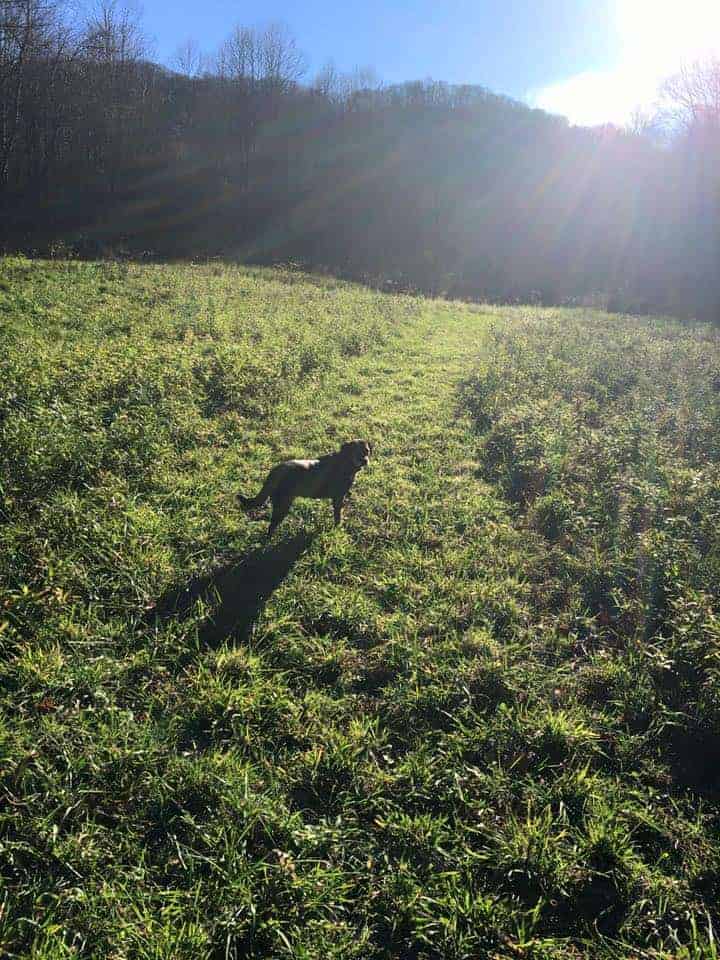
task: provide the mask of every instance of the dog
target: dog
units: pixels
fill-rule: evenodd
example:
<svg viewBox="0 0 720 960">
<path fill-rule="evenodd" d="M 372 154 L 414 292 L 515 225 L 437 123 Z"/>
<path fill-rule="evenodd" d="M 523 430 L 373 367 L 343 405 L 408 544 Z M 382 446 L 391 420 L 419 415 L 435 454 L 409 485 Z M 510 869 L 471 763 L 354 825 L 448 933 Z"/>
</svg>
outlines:
<svg viewBox="0 0 720 960">
<path fill-rule="evenodd" d="M 272 503 L 272 515 L 266 538 L 270 539 L 278 526 L 287 515 L 295 498 L 331 499 L 333 504 L 335 526 L 341 524 L 343 505 L 359 470 L 368 465 L 372 447 L 366 440 L 356 439 L 343 443 L 337 452 L 315 459 L 296 459 L 285 461 L 273 467 L 257 496 L 250 498 L 238 494 L 238 499 L 244 510 L 248 511 L 260 508 L 269 498 Z"/>
</svg>

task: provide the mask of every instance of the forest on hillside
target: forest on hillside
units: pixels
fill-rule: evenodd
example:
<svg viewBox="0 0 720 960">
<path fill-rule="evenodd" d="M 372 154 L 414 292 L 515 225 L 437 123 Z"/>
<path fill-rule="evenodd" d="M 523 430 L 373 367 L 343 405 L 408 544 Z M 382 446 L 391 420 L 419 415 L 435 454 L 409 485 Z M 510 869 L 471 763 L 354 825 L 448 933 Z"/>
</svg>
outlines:
<svg viewBox="0 0 720 960">
<path fill-rule="evenodd" d="M 262 262 L 289 261 L 393 287 L 461 297 L 553 303 L 599 300 L 609 308 L 720 317 L 720 61 L 696 64 L 664 84 L 657 114 L 626 127 L 583 128 L 477 86 L 452 86 L 431 80 L 384 87 L 369 70 L 343 76 L 329 63 L 311 79 L 298 41 L 280 25 L 257 28 L 228 25 L 228 38 L 216 53 L 204 56 L 192 41 L 179 51 L 173 69 L 151 61 L 139 20 L 111 0 L 79 22 L 65 0 L 4 0 L 0 6 L 0 242 L 6 249 L 96 257 L 107 253 L 160 257 L 229 257 Z"/>
</svg>

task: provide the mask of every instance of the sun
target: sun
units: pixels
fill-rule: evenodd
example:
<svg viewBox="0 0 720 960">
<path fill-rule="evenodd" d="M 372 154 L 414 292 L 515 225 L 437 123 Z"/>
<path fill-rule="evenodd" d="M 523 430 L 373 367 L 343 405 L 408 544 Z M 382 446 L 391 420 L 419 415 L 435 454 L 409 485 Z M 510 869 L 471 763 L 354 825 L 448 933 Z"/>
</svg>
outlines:
<svg viewBox="0 0 720 960">
<path fill-rule="evenodd" d="M 720 53 L 720 0 L 615 0 L 615 16 L 622 47 L 621 58 L 628 67 L 634 63 L 643 75 L 654 74 L 660 77 L 672 72 L 683 64 L 711 55 Z"/>
<path fill-rule="evenodd" d="M 612 4 L 618 47 L 614 64 L 604 69 L 586 71 L 529 94 L 533 104 L 551 112 L 565 115 L 574 123 L 592 125 L 607 123 L 623 124 L 628 122 L 636 111 L 651 113 L 662 81 L 676 73 L 685 66 L 712 56 L 720 57 L 720 0 L 607 0 Z"/>
</svg>

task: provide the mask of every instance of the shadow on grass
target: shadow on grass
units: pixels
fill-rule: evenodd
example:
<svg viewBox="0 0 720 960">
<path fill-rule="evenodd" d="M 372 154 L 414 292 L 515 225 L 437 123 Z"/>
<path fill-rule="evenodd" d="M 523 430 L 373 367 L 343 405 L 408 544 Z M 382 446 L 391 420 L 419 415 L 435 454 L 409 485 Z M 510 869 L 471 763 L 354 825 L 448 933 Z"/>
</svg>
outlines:
<svg viewBox="0 0 720 960">
<path fill-rule="evenodd" d="M 256 549 L 238 562 L 231 562 L 203 576 L 193 577 L 182 587 L 172 589 L 160 597 L 154 609 L 147 619 L 187 619 L 198 599 L 202 599 L 213 609 L 207 621 L 200 629 L 199 640 L 203 645 L 216 646 L 232 635 L 241 640 L 246 638 L 270 597 L 286 578 L 294 565 L 310 546 L 313 538 L 311 534 L 301 533 L 274 546 Z"/>
</svg>

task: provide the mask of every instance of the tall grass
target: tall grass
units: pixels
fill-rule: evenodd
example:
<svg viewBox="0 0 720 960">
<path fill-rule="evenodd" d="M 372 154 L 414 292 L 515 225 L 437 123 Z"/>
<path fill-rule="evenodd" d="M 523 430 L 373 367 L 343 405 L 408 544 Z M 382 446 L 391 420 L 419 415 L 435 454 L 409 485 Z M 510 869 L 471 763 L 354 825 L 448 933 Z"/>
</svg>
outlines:
<svg viewBox="0 0 720 960">
<path fill-rule="evenodd" d="M 720 638 L 718 591 L 720 576 L 720 338 L 715 330 L 663 321 L 561 315 L 549 318 L 519 318 L 492 328 L 493 344 L 479 370 L 464 384 L 463 397 L 481 435 L 479 455 L 482 471 L 520 511 L 524 525 L 547 542 L 547 555 L 538 591 L 541 604 L 566 633 L 593 649 L 613 648 L 613 658 L 631 658 L 647 684 L 644 722 L 651 728 L 659 751 L 688 783 L 708 788 L 717 783 L 720 736 L 716 652 Z"/>
<path fill-rule="evenodd" d="M 217 264 L 170 266 L 44 263 L 0 260 L 0 792 L 0 954 L 42 958 L 423 958 L 714 957 L 720 868 L 717 799 L 717 340 L 705 329 L 569 312 L 497 310 L 380 294 L 288 271 L 251 270 Z M 279 455 L 321 453 L 358 434 L 374 441 L 373 463 L 358 477 L 345 529 L 333 530 L 327 504 L 298 502 L 270 547 L 262 546 L 263 529 L 235 508 L 235 492 L 252 490 Z"/>
</svg>

